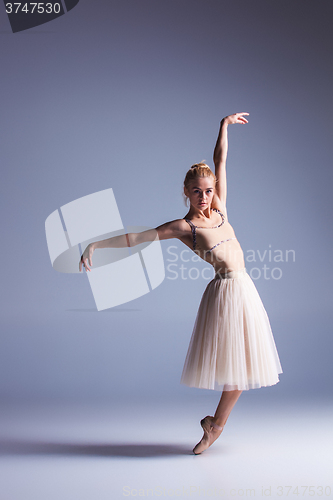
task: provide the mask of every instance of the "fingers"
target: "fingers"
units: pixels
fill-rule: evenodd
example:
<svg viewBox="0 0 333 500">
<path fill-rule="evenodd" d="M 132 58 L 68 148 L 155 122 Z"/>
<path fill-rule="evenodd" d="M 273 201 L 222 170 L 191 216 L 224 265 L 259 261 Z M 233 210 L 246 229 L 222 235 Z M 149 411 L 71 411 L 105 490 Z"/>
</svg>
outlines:
<svg viewBox="0 0 333 500">
<path fill-rule="evenodd" d="M 87 271 L 91 271 L 90 267 L 89 266 L 92 266 L 92 261 L 90 256 L 89 258 L 89 265 L 88 266 L 88 258 L 84 259 L 83 260 L 83 255 L 79 263 L 79 270 L 81 273 L 82 269 L 82 265 L 86 270 Z"/>
<path fill-rule="evenodd" d="M 84 261 L 84 265 L 86 269 L 86 271 L 91 271 L 91 270 L 88 264 L 88 259 L 87 257 Z M 91 262 L 90 265 L 92 265 Z"/>
<path fill-rule="evenodd" d="M 249 122 L 248 121 L 245 117 L 245 116 L 249 116 L 249 113 L 245 112 L 240 112 L 242 113 L 235 113 L 224 118 L 225 122 L 229 124 L 246 124 Z"/>
<path fill-rule="evenodd" d="M 248 120 L 243 116 L 249 116 L 249 113 L 243 112 L 241 113 L 236 113 L 235 115 L 236 119 L 236 123 L 243 124 L 247 124 L 248 122 Z"/>
</svg>

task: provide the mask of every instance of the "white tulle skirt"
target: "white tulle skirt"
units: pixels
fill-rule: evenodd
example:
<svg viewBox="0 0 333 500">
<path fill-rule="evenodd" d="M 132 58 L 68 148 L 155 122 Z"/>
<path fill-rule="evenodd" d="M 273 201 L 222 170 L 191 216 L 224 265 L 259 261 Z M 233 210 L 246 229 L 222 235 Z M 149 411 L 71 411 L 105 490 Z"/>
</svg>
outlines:
<svg viewBox="0 0 333 500">
<path fill-rule="evenodd" d="M 208 284 L 201 300 L 182 375 L 181 383 L 193 387 L 217 390 L 245 390 L 274 385 L 279 381 L 278 374 L 283 373 L 267 314 L 254 284 L 244 267 L 241 271 L 232 271 L 223 275 L 218 275 Z"/>
</svg>

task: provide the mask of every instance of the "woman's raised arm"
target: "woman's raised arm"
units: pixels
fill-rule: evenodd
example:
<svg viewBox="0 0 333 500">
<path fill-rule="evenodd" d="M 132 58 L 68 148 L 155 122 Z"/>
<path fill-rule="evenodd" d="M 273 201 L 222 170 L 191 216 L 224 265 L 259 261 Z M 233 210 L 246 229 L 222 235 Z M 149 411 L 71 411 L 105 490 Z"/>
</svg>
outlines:
<svg viewBox="0 0 333 500">
<path fill-rule="evenodd" d="M 217 196 L 225 208 L 226 204 L 227 189 L 226 174 L 226 163 L 228 148 L 228 134 L 227 129 L 229 124 L 245 124 L 249 121 L 244 117 L 250 114 L 246 113 L 237 113 L 228 116 L 222 119 L 216 144 L 214 151 L 213 158 L 215 169 L 215 175 L 217 180 L 215 192 Z"/>
</svg>

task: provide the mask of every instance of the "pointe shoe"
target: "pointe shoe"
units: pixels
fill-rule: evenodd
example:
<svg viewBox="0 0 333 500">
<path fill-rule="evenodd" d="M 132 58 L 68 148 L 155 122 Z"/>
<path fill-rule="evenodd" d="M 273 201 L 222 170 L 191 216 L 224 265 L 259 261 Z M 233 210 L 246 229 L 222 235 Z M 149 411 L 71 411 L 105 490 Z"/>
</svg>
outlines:
<svg viewBox="0 0 333 500">
<path fill-rule="evenodd" d="M 193 453 L 197 455 L 200 454 L 208 448 L 218 438 L 224 428 L 219 426 L 213 421 L 213 416 L 206 416 L 200 423 L 203 429 L 204 434 L 200 442 L 193 448 Z M 220 431 L 216 436 L 212 436 L 214 428 L 215 429 Z"/>
</svg>

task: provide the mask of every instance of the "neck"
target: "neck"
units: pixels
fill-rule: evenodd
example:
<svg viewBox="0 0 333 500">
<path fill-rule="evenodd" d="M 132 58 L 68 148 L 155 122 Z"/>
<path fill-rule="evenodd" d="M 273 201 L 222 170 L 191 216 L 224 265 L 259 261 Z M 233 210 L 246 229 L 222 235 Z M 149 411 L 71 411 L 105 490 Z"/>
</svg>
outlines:
<svg viewBox="0 0 333 500">
<path fill-rule="evenodd" d="M 211 219 L 212 211 L 211 207 L 210 206 L 205 209 L 206 210 L 201 210 L 191 205 L 189 211 L 187 215 L 188 218 L 194 218 Z"/>
</svg>

